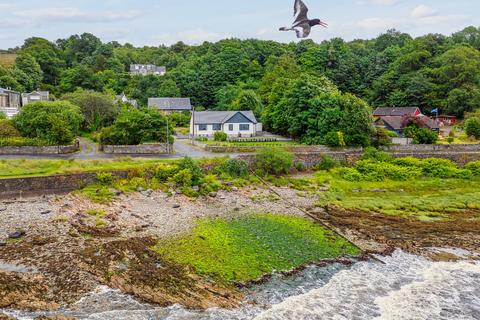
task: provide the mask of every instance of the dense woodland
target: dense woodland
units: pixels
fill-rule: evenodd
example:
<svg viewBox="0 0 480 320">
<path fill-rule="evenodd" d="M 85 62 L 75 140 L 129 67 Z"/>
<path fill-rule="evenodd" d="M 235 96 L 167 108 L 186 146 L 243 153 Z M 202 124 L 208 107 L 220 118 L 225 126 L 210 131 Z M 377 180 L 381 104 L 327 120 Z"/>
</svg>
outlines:
<svg viewBox="0 0 480 320">
<path fill-rule="evenodd" d="M 49 90 L 57 99 L 81 89 L 97 91 L 112 95 L 124 92 L 144 106 L 149 97 L 190 97 L 197 109 L 224 110 L 253 110 L 262 120 L 269 130 L 294 137 L 306 143 L 323 143 L 327 139 L 339 139 L 338 143 L 351 145 L 362 144 L 374 133 L 370 118 L 372 108 L 383 106 L 409 107 L 419 106 L 425 114 L 438 107 L 441 113 L 463 117 L 465 112 L 472 112 L 480 106 L 480 28 L 469 27 L 450 36 L 431 34 L 416 38 L 395 30 L 390 30 L 374 39 L 347 42 L 337 38 L 317 44 L 310 40 L 287 44 L 270 41 L 230 39 L 191 47 L 181 42 L 171 46 L 136 48 L 128 44 L 122 45 L 116 42 L 105 43 L 91 34 L 77 35 L 51 42 L 40 38 L 26 39 L 22 47 L 8 50 L 17 54 L 16 65 L 11 69 L 0 68 L 0 86 L 13 88 L 19 91 L 28 91 L 40 88 Z M 128 70 L 131 63 L 153 64 L 167 66 L 167 76 L 130 76 Z"/>
</svg>

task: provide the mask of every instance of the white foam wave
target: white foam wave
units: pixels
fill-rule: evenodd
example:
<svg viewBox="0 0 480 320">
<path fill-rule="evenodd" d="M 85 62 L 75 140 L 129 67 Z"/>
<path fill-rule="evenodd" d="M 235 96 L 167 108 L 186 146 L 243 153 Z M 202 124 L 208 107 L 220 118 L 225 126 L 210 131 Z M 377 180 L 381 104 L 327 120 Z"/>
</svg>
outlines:
<svg viewBox="0 0 480 320">
<path fill-rule="evenodd" d="M 401 252 L 397 252 L 390 257 L 383 258 L 385 264 L 368 262 L 359 263 L 350 269 L 339 272 L 323 287 L 312 290 L 305 294 L 292 297 L 254 318 L 258 320 L 269 320 L 352 319 L 379 319 L 383 320 L 402 319 L 452 319 L 475 320 L 480 319 L 480 263 L 466 262 L 433 262 L 426 259 Z"/>
</svg>

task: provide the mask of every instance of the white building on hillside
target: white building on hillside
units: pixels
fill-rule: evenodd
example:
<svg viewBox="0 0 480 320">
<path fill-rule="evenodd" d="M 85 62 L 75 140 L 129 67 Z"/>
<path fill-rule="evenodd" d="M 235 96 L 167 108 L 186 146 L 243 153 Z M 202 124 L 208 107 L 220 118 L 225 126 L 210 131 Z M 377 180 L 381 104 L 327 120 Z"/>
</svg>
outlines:
<svg viewBox="0 0 480 320">
<path fill-rule="evenodd" d="M 191 120 L 190 131 L 191 136 L 196 137 L 213 137 L 216 132 L 224 132 L 230 137 L 255 137 L 258 133 L 262 131 L 262 124 L 258 122 L 252 111 L 204 111 L 200 112 L 193 112 Z"/>
</svg>

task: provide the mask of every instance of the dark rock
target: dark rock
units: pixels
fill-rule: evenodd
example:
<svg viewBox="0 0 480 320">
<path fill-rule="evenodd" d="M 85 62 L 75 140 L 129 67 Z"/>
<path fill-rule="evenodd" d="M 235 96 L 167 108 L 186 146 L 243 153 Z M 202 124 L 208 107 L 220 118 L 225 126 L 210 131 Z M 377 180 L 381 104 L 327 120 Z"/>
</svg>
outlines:
<svg viewBox="0 0 480 320">
<path fill-rule="evenodd" d="M 8 244 L 4 241 L 0 241 L 0 247 L 3 247 L 7 245 Z"/>
<path fill-rule="evenodd" d="M 51 213 L 53 211 L 49 210 L 46 210 L 39 213 L 42 215 L 46 215 Z"/>
<path fill-rule="evenodd" d="M 13 239 L 17 239 L 21 238 L 26 235 L 26 232 L 22 230 L 18 230 L 12 233 L 8 234 L 8 238 Z"/>
<path fill-rule="evenodd" d="M 7 210 L 7 208 L 0 208 L 0 212 L 3 212 Z"/>
<path fill-rule="evenodd" d="M 232 186 L 233 184 L 233 182 L 224 182 L 223 184 L 226 186 Z"/>
<path fill-rule="evenodd" d="M 147 197 L 151 197 L 153 193 L 153 190 L 151 189 L 149 189 L 144 192 L 142 193 Z"/>
<path fill-rule="evenodd" d="M 235 207 L 234 210 L 235 211 L 237 212 L 241 210 L 240 209 L 239 207 Z"/>
<path fill-rule="evenodd" d="M 231 188 L 232 189 L 230 190 L 235 192 L 239 190 L 238 187 L 234 186 Z"/>
<path fill-rule="evenodd" d="M 176 209 L 180 208 L 180 205 L 179 204 L 175 204 L 172 206 L 175 210 Z"/>
<path fill-rule="evenodd" d="M 209 195 L 209 197 L 216 198 L 217 197 L 217 193 L 215 192 L 210 192 Z"/>
</svg>

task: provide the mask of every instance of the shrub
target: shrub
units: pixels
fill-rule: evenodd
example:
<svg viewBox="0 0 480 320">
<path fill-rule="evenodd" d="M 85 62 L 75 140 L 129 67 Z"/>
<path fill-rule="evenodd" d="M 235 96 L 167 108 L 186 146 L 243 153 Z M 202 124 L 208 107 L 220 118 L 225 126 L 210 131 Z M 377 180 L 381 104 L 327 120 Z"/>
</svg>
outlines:
<svg viewBox="0 0 480 320">
<path fill-rule="evenodd" d="M 332 158 L 333 157 L 327 155 L 323 155 L 320 161 L 317 165 L 316 168 L 320 170 L 324 170 L 329 171 L 333 169 L 339 165 L 339 163 Z"/>
<path fill-rule="evenodd" d="M 406 136 L 413 139 L 413 143 L 416 144 L 434 144 L 437 142 L 438 138 L 438 133 L 426 128 L 421 128 L 417 126 L 412 124 L 412 125 L 407 126 L 404 131 L 405 136 Z"/>
<path fill-rule="evenodd" d="M 468 136 L 471 136 L 477 138 L 475 139 L 480 139 L 480 118 L 476 117 L 473 117 L 465 121 L 465 131 Z"/>
<path fill-rule="evenodd" d="M 472 172 L 472 174 L 476 176 L 480 176 L 480 161 L 474 161 L 476 162 L 471 162 L 466 165 L 465 168 L 466 169 Z"/>
<path fill-rule="evenodd" d="M 450 135 L 447 139 L 447 141 L 450 145 L 451 144 L 455 141 L 455 138 L 454 137 L 450 137 Z"/>
<path fill-rule="evenodd" d="M 3 112 L 0 112 L 0 120 L 4 120 L 7 119 L 7 115 Z"/>
<path fill-rule="evenodd" d="M 14 127 L 10 121 L 6 120 L 0 120 L 0 138 L 5 138 L 18 137 L 20 136 L 20 132 Z"/>
<path fill-rule="evenodd" d="M 157 180 L 161 182 L 165 182 L 179 172 L 179 170 L 178 166 L 175 166 L 165 165 L 162 164 L 158 166 L 153 170 L 153 175 Z"/>
<path fill-rule="evenodd" d="M 185 187 L 189 187 L 193 185 L 192 180 L 192 176 L 193 178 L 191 171 L 187 169 L 183 169 L 173 176 L 172 180 L 178 184 L 176 185 L 180 185 Z"/>
<path fill-rule="evenodd" d="M 13 124 L 20 132 L 24 136 L 30 138 L 36 138 L 47 141 L 53 144 L 67 144 L 72 143 L 74 138 L 79 134 L 80 126 L 84 119 L 78 107 L 66 101 L 51 102 L 45 101 L 43 102 L 37 102 L 29 104 L 21 109 L 20 113 L 13 118 Z"/>
<path fill-rule="evenodd" d="M 220 171 L 225 173 L 231 176 L 232 177 L 245 177 L 248 175 L 249 171 L 249 165 L 246 161 L 239 159 L 230 159 L 220 166 Z"/>
<path fill-rule="evenodd" d="M 26 138 L 22 137 L 14 137 L 10 138 L 0 138 L 0 145 L 1 147 L 6 146 L 13 146 L 17 147 L 24 146 L 46 146 L 53 145 L 51 142 L 39 139 Z"/>
<path fill-rule="evenodd" d="M 97 173 L 96 178 L 97 182 L 102 185 L 111 185 L 113 182 L 113 175 L 110 173 Z"/>
<path fill-rule="evenodd" d="M 374 160 L 384 162 L 388 162 L 392 160 L 393 158 L 387 152 L 379 150 L 375 148 L 371 147 L 367 148 L 366 148 L 361 158 L 363 160 Z"/>
<path fill-rule="evenodd" d="M 219 142 L 223 142 L 227 141 L 228 136 L 227 135 L 226 133 L 218 131 L 219 132 L 215 132 L 214 136 L 214 140 Z"/>
<path fill-rule="evenodd" d="M 324 141 L 324 142 L 327 146 L 332 147 L 343 147 L 346 145 L 344 140 L 344 136 L 342 132 L 330 132 L 325 136 Z"/>
<path fill-rule="evenodd" d="M 292 168 L 294 163 L 294 159 L 293 154 L 283 149 L 279 148 L 265 148 L 256 155 L 256 167 L 261 173 L 268 174 L 272 174 L 279 175 L 283 173 L 288 173 Z"/>
<path fill-rule="evenodd" d="M 357 134 L 353 134 L 355 135 L 349 135 L 345 136 L 345 141 L 344 143 L 349 146 L 358 147 L 366 147 L 370 146 L 370 137 L 367 135 Z"/>
<path fill-rule="evenodd" d="M 140 110 L 133 108 L 129 108 L 122 111 L 112 126 L 102 129 L 100 141 L 104 145 L 136 145 L 148 142 L 167 142 L 167 119 L 163 114 L 155 110 Z M 173 127 L 169 123 L 169 132 L 173 133 Z M 170 134 L 168 140 L 171 144 L 173 142 L 173 138 Z"/>
<path fill-rule="evenodd" d="M 179 164 L 179 168 L 181 171 L 186 170 L 188 170 L 191 174 L 191 185 L 197 185 L 199 184 L 201 179 L 204 177 L 204 173 L 200 166 L 191 158 L 189 157 L 184 157 Z"/>
</svg>

